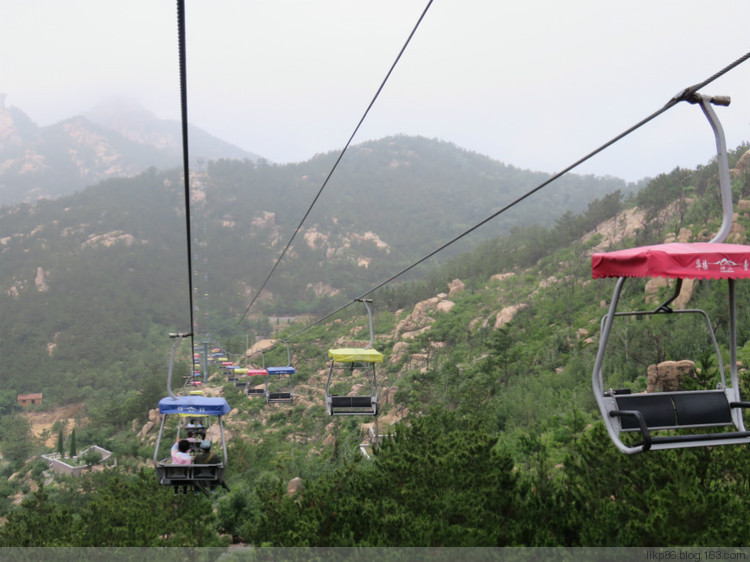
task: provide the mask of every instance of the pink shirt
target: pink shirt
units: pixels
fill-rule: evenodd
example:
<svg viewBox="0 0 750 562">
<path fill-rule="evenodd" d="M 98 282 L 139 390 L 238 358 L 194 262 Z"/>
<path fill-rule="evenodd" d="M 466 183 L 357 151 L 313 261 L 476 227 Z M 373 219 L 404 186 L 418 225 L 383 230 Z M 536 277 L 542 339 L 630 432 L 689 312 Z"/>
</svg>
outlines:
<svg viewBox="0 0 750 562">
<path fill-rule="evenodd" d="M 189 453 L 184 453 L 179 451 L 177 442 L 172 447 L 171 452 L 172 464 L 184 465 L 191 464 L 193 459 Z"/>
</svg>

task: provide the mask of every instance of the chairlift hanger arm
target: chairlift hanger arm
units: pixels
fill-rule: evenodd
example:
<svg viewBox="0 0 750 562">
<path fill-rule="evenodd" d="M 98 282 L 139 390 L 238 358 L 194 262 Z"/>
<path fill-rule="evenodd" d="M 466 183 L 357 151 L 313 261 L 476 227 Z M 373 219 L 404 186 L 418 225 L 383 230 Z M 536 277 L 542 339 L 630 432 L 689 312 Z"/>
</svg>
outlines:
<svg viewBox="0 0 750 562">
<path fill-rule="evenodd" d="M 683 278 L 677 278 L 674 291 L 671 297 L 659 305 L 655 310 L 655 312 L 661 312 L 670 313 L 674 311 L 669 305 L 675 300 L 676 300 L 680 293 L 683 281 Z"/>
<path fill-rule="evenodd" d="M 710 242 L 724 242 L 730 232 L 733 218 L 733 205 L 726 144 L 723 128 L 711 105 L 728 106 L 732 99 L 728 96 L 708 96 L 694 93 L 686 100 L 692 104 L 699 104 L 710 124 L 714 133 L 717 152 L 717 162 L 719 170 L 719 177 L 722 206 L 722 224 L 719 231 Z"/>
<path fill-rule="evenodd" d="M 369 342 L 366 348 L 373 348 L 374 344 L 374 337 L 373 324 L 372 313 L 369 304 L 373 302 L 372 299 L 360 298 L 355 299 L 355 300 L 363 303 L 366 309 L 368 314 L 369 334 L 370 337 Z"/>
</svg>

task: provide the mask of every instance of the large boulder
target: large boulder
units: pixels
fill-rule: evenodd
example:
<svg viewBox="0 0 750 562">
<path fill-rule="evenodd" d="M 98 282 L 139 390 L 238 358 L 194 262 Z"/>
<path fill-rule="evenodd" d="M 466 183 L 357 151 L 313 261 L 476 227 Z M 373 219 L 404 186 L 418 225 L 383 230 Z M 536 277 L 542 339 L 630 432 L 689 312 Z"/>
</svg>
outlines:
<svg viewBox="0 0 750 562">
<path fill-rule="evenodd" d="M 303 490 L 303 480 L 299 477 L 295 477 L 288 482 L 287 489 L 287 496 L 293 496 L 299 492 Z"/>
<path fill-rule="evenodd" d="M 500 312 L 497 313 L 494 325 L 494 329 L 497 330 L 499 329 L 511 321 L 519 311 L 527 307 L 528 305 L 524 303 L 514 305 L 503 308 Z"/>
<path fill-rule="evenodd" d="M 682 382 L 686 377 L 696 378 L 695 369 L 695 362 L 688 360 L 682 360 L 680 361 L 667 361 L 654 365 L 650 365 L 647 370 L 647 392 L 672 391 L 681 390 Z"/>
<path fill-rule="evenodd" d="M 465 289 L 465 284 L 459 279 L 455 279 L 448 284 L 449 291 L 448 296 L 453 296 L 461 292 Z"/>
</svg>

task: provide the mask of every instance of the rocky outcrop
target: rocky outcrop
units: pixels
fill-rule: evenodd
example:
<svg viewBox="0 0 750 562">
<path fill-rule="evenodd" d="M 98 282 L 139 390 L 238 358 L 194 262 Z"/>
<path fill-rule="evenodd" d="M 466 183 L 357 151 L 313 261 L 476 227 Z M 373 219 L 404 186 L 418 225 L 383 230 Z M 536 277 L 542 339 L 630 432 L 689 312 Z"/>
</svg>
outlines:
<svg viewBox="0 0 750 562">
<path fill-rule="evenodd" d="M 24 141 L 16 124 L 12 114 L 5 106 L 6 94 L 0 92 L 0 151 L 8 150 L 23 146 Z"/>
<path fill-rule="evenodd" d="M 522 303 L 503 308 L 500 312 L 498 312 L 495 320 L 494 327 L 495 331 L 499 329 L 511 321 L 519 311 L 527 307 L 529 305 Z"/>
<path fill-rule="evenodd" d="M 730 174 L 734 177 L 740 176 L 744 174 L 750 173 L 750 149 L 741 156 L 734 168 L 730 169 Z"/>
<path fill-rule="evenodd" d="M 443 293 L 439 295 L 417 303 L 409 315 L 396 325 L 395 336 L 403 340 L 409 340 L 428 330 L 435 320 L 434 313 L 449 311 L 454 303 L 446 300 L 447 295 Z"/>
<path fill-rule="evenodd" d="M 154 427 L 158 426 L 161 422 L 161 415 L 158 408 L 149 411 L 148 420 L 143 426 L 139 432 L 137 436 L 143 437 L 147 435 Z"/>
<path fill-rule="evenodd" d="M 667 278 L 661 277 L 654 277 L 647 280 L 644 291 L 645 293 L 645 301 L 651 304 L 655 304 L 660 301 L 659 294 L 660 290 L 667 286 L 668 282 Z"/>
<path fill-rule="evenodd" d="M 303 482 L 300 477 L 295 477 L 288 482 L 287 487 L 287 496 L 291 497 L 295 495 L 304 489 Z"/>
<path fill-rule="evenodd" d="M 688 360 L 683 360 L 679 361 L 667 361 L 654 365 L 649 366 L 647 370 L 647 392 L 672 391 L 681 390 L 681 383 L 687 377 L 696 378 L 695 369 L 695 362 Z"/>
<path fill-rule="evenodd" d="M 643 226 L 646 214 L 645 211 L 636 208 L 623 211 L 615 217 L 604 222 L 597 226 L 595 230 L 588 233 L 582 238 L 582 242 L 586 242 L 592 237 L 597 234 L 601 234 L 603 237 L 600 243 L 592 249 L 592 253 L 605 251 L 615 244 L 634 235 L 637 229 Z"/>
<path fill-rule="evenodd" d="M 45 271 L 42 267 L 37 267 L 37 271 L 35 279 L 35 286 L 39 292 L 45 292 L 49 289 L 47 281 L 47 275 Z"/>
<path fill-rule="evenodd" d="M 258 341 L 249 348 L 246 352 L 246 356 L 249 358 L 253 356 L 269 349 L 275 346 L 278 340 L 272 339 L 264 339 Z"/>
<path fill-rule="evenodd" d="M 461 292 L 465 289 L 465 284 L 459 279 L 454 279 L 452 282 L 448 283 L 448 290 L 449 288 L 448 297 L 452 297 Z"/>
</svg>

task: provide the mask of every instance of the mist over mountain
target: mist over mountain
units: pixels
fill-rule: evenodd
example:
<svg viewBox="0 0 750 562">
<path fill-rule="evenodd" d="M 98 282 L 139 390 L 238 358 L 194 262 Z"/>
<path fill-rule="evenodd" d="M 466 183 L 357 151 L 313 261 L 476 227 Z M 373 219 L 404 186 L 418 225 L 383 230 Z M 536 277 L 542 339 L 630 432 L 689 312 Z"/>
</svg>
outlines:
<svg viewBox="0 0 750 562">
<path fill-rule="evenodd" d="M 49 126 L 39 127 L 18 107 L 5 108 L 5 94 L 0 96 L 0 206 L 68 195 L 105 179 L 134 176 L 150 167 L 165 169 L 181 165 L 182 157 L 181 124 L 174 120 L 162 120 L 133 101 L 113 100 L 102 104 L 81 116 L 74 116 Z M 196 127 L 190 126 L 188 133 L 192 166 L 204 165 L 207 160 L 218 158 L 257 159 L 257 155 L 251 154 L 223 141 Z"/>
</svg>

